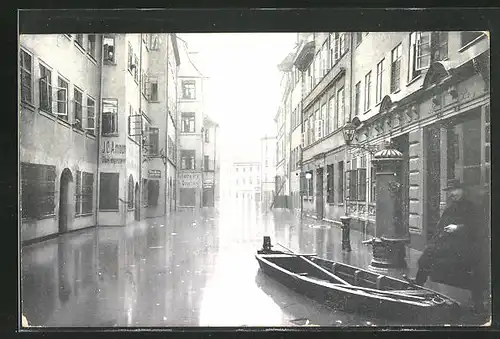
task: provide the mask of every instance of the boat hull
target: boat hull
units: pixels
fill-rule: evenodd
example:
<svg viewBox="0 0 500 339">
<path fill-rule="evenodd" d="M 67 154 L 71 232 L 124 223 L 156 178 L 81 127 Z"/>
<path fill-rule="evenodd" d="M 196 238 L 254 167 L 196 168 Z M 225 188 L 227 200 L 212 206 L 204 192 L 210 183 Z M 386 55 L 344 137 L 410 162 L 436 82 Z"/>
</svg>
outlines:
<svg viewBox="0 0 500 339">
<path fill-rule="evenodd" d="M 382 318 L 395 319 L 414 324 L 447 323 L 458 316 L 459 306 L 456 302 L 446 297 L 447 303 L 438 305 L 426 302 L 411 300 L 403 300 L 365 291 L 346 288 L 332 280 L 328 281 L 311 279 L 311 277 L 302 276 L 277 264 L 275 259 L 273 263 L 271 256 L 257 253 L 256 258 L 262 271 L 266 274 L 289 288 L 331 308 L 349 312 L 361 313 L 375 317 Z M 414 289 L 409 283 L 395 279 L 398 283 Z M 291 260 L 302 260 L 297 256 L 289 255 Z M 318 262 L 321 258 L 314 257 L 313 262 Z M 325 270 L 335 273 L 322 266 Z M 334 262 L 326 261 L 333 264 Z M 334 263 L 338 265 L 344 264 Z"/>
</svg>

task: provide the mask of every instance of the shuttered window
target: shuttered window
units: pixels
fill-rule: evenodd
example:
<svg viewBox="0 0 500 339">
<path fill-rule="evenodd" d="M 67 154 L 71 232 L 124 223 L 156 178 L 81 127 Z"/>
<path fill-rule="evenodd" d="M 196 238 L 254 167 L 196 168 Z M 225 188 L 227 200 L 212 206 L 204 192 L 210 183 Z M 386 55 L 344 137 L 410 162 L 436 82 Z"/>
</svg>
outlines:
<svg viewBox="0 0 500 339">
<path fill-rule="evenodd" d="M 37 219 L 46 216 L 54 215 L 55 205 L 55 190 L 56 170 L 55 166 L 26 163 L 21 163 L 21 196 L 22 218 L 32 218 Z"/>
</svg>

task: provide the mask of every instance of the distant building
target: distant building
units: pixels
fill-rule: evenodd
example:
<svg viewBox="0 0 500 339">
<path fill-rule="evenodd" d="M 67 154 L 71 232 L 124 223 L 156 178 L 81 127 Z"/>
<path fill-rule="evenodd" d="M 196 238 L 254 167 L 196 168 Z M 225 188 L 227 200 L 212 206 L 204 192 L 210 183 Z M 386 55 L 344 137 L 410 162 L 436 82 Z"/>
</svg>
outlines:
<svg viewBox="0 0 500 339">
<path fill-rule="evenodd" d="M 268 209 L 271 205 L 274 197 L 274 193 L 276 189 L 275 185 L 276 167 L 276 136 L 266 136 L 261 139 L 260 161 L 261 195 L 261 202 L 263 209 Z"/>
<path fill-rule="evenodd" d="M 219 125 L 208 117 L 205 116 L 203 122 L 204 143 L 203 146 L 203 197 L 202 203 L 203 207 L 215 207 L 220 199 L 220 149 L 217 138 L 218 134 Z"/>
<path fill-rule="evenodd" d="M 261 196 L 261 179 L 260 162 L 234 162 L 232 168 L 231 182 L 232 190 L 231 188 L 232 199 L 245 199 L 260 202 Z"/>
</svg>

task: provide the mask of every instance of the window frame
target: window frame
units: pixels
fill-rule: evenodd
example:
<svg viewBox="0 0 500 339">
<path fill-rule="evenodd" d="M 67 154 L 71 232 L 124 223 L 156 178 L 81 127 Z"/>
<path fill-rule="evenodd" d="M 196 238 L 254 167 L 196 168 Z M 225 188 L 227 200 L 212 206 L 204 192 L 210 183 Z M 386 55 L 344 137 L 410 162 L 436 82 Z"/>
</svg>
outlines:
<svg viewBox="0 0 500 339">
<path fill-rule="evenodd" d="M 181 152 L 180 156 L 181 160 L 181 170 L 196 170 L 196 150 L 192 150 L 182 149 Z M 192 165 L 188 167 L 188 164 Z M 189 163 L 188 162 L 189 159 Z"/>
<path fill-rule="evenodd" d="M 102 60 L 103 58 L 103 63 L 109 65 L 116 65 L 116 61 L 115 44 L 116 41 L 114 36 L 104 36 L 102 40 L 103 50 L 104 54 L 103 52 Z M 110 54 L 110 47 L 112 47 L 112 52 L 111 50 L 112 55 L 112 59 L 109 58 Z M 105 43 L 109 41 L 112 41 L 112 45 L 107 44 Z"/>
<path fill-rule="evenodd" d="M 76 45 L 80 48 L 85 51 L 84 40 L 84 34 L 75 34 L 75 38 L 74 41 Z"/>
<path fill-rule="evenodd" d="M 375 103 L 378 104 L 382 101 L 384 95 L 383 94 L 383 81 L 384 67 L 384 63 L 385 59 L 383 58 L 377 65 L 377 69 L 376 90 L 376 98 Z"/>
<path fill-rule="evenodd" d="M 196 133 L 196 113 L 194 112 L 185 112 L 181 113 L 181 133 Z M 186 119 L 188 123 L 188 125 L 186 125 L 186 124 Z M 186 126 L 188 127 L 186 131 Z"/>
<path fill-rule="evenodd" d="M 57 107 L 57 111 L 53 113 L 60 119 L 67 121 L 69 120 L 69 98 L 68 94 L 69 90 L 70 82 L 60 74 L 58 74 L 57 82 L 58 82 L 56 93 L 57 100 L 56 103 Z M 64 99 L 60 99 L 59 94 L 65 92 Z M 59 108 L 64 106 L 64 112 Z M 65 86 L 61 85 L 64 84 Z"/>
<path fill-rule="evenodd" d="M 103 119 L 101 126 L 102 135 L 105 136 L 114 136 L 118 135 L 119 131 L 118 117 L 119 103 L 117 98 L 103 98 L 102 101 L 102 121 Z M 110 131 L 106 132 L 104 126 L 105 126 L 104 122 L 105 116 L 109 115 L 110 116 L 111 126 L 112 127 Z M 110 111 L 105 111 L 105 101 L 108 101 L 109 105 L 111 105 L 110 101 L 111 102 L 115 102 L 116 104 L 117 105 L 112 106 L 116 108 L 116 112 Z"/>
<path fill-rule="evenodd" d="M 370 70 L 365 76 L 364 96 L 364 110 L 365 112 L 369 110 L 371 107 L 371 75 L 372 71 Z"/>
<path fill-rule="evenodd" d="M 94 98 L 87 94 L 86 107 L 86 125 L 85 130 L 89 133 L 93 135 L 95 134 L 95 130 L 96 126 L 95 122 L 96 110 L 96 101 Z M 92 124 L 90 124 L 91 119 L 92 120 Z M 92 105 L 88 104 L 92 102 Z M 92 114 L 89 113 L 92 112 Z"/>
<path fill-rule="evenodd" d="M 182 94 L 181 98 L 184 100 L 196 100 L 196 94 L 197 96 L 196 89 L 196 80 L 192 80 L 191 78 L 190 80 L 184 79 L 186 80 L 181 80 L 181 86 L 182 90 L 181 94 Z M 185 91 L 188 90 L 191 89 L 192 91 L 191 95 L 187 95 L 189 91 Z M 192 87 L 189 86 L 192 85 Z"/>
<path fill-rule="evenodd" d="M 21 200 L 20 204 L 21 210 L 21 216 L 23 220 L 39 220 L 55 216 L 56 199 L 55 199 L 57 174 L 56 173 L 56 167 L 52 165 L 38 164 L 25 162 L 21 162 L 20 167 L 21 193 Z"/>
<path fill-rule="evenodd" d="M 96 60 L 97 48 L 96 50 L 97 44 L 97 35 L 95 34 L 88 34 L 87 37 L 87 54 L 94 60 Z M 93 37 L 92 39 L 90 38 Z"/>
<path fill-rule="evenodd" d="M 402 45 L 400 42 L 395 48 L 391 50 L 391 72 L 390 89 L 390 93 L 398 92 L 401 88 L 401 72 L 402 50 Z M 397 75 L 395 70 L 397 66 Z"/>
<path fill-rule="evenodd" d="M 334 164 L 332 163 L 327 165 L 327 203 L 331 204 L 335 203 L 335 191 L 334 168 Z"/>
<path fill-rule="evenodd" d="M 82 90 L 76 86 L 73 86 L 73 126 L 79 129 L 83 129 L 83 106 L 84 108 L 83 102 L 84 94 L 83 90 Z M 80 95 L 80 102 L 77 101 L 77 93 L 81 94 Z M 78 116 L 78 111 L 77 107 L 79 103 L 79 114 Z M 77 119 L 79 119 L 79 122 L 77 122 Z"/>
<path fill-rule="evenodd" d="M 45 112 L 52 114 L 53 108 L 53 96 L 52 73 L 53 70 L 46 65 L 39 61 L 39 70 L 40 78 L 38 79 L 39 85 L 39 109 Z M 46 88 L 47 93 L 46 94 L 46 99 L 47 103 L 44 105 L 43 90 L 41 90 Z M 45 78 L 45 83 L 43 82 Z"/>
<path fill-rule="evenodd" d="M 20 90 L 19 94 L 20 96 L 20 101 L 27 104 L 34 105 L 34 87 L 33 83 L 34 77 L 33 78 L 34 68 L 34 57 L 32 53 L 21 47 L 20 49 L 19 62 L 19 70 L 20 82 L 19 80 Z M 30 60 L 29 71 L 25 66 L 25 60 L 24 55 L 29 56 Z M 28 96 L 28 101 L 23 94 L 23 88 L 28 88 L 29 91 Z M 24 73 L 29 74 L 29 80 L 27 87 L 24 80 Z"/>
<path fill-rule="evenodd" d="M 358 81 L 355 86 L 355 93 L 354 91 L 355 97 L 354 104 L 356 105 L 354 106 L 355 112 L 355 116 L 358 116 L 361 112 L 361 105 L 360 107 L 361 101 L 361 93 L 360 91 L 361 81 Z"/>
<path fill-rule="evenodd" d="M 150 126 L 148 130 L 148 142 L 149 144 L 148 153 L 155 156 L 159 155 L 159 144 L 160 140 L 159 135 L 159 128 Z"/>
</svg>

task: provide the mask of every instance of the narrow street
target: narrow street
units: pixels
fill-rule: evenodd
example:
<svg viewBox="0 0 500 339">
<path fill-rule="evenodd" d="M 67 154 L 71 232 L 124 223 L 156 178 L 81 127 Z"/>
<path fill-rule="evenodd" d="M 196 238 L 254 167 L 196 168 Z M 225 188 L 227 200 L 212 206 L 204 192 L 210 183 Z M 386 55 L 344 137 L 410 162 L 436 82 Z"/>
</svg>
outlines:
<svg viewBox="0 0 500 339">
<path fill-rule="evenodd" d="M 217 215 L 212 211 L 206 211 L 197 216 L 190 212 L 179 213 L 167 220 L 161 218 L 149 219 L 122 227 L 97 228 L 61 236 L 55 239 L 24 247 L 22 253 L 22 309 L 31 326 L 133 327 L 214 326 L 300 326 L 307 325 L 330 326 L 378 326 L 392 324 L 380 319 L 371 319 L 358 315 L 332 310 L 293 292 L 260 272 L 254 254 L 261 245 L 263 235 L 271 235 L 274 243 L 278 242 L 296 251 L 311 253 L 365 267 L 369 264 L 369 256 L 361 243 L 363 238 L 354 236 L 352 241 L 353 251 L 347 254 L 341 252 L 339 227 L 309 222 L 301 223 L 286 212 L 261 212 L 251 200 L 235 199 L 220 206 L 221 213 Z"/>
</svg>

